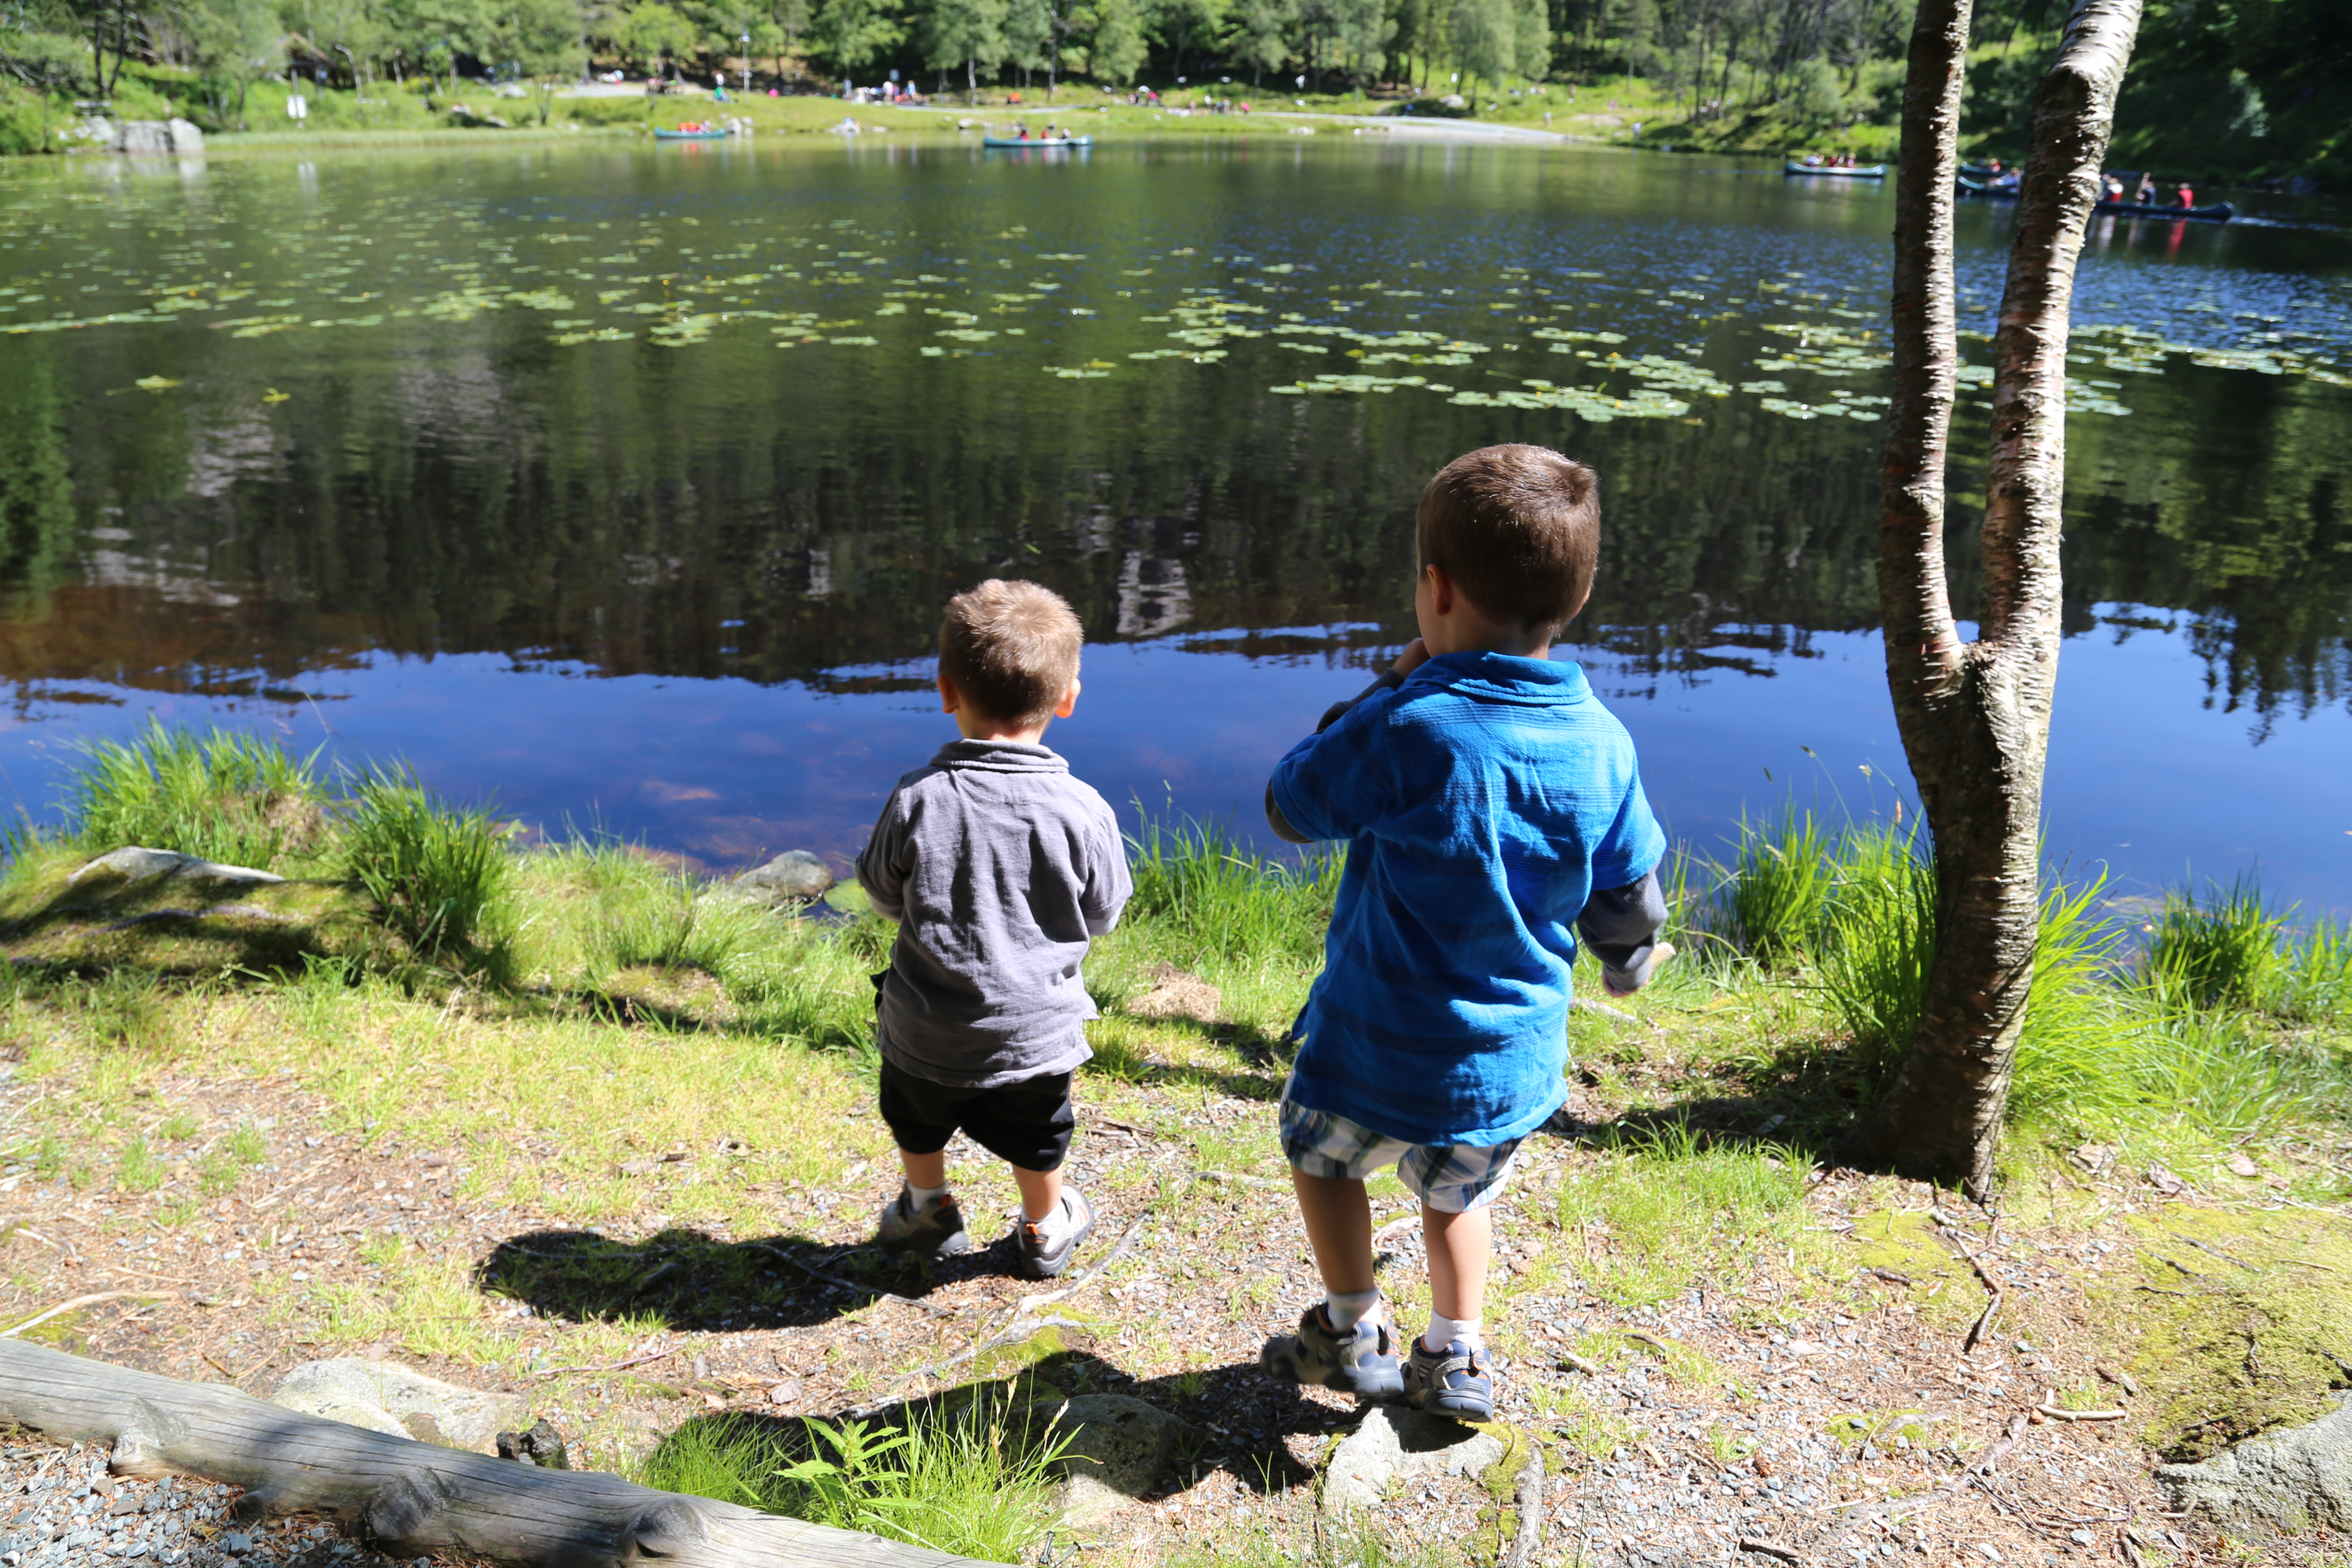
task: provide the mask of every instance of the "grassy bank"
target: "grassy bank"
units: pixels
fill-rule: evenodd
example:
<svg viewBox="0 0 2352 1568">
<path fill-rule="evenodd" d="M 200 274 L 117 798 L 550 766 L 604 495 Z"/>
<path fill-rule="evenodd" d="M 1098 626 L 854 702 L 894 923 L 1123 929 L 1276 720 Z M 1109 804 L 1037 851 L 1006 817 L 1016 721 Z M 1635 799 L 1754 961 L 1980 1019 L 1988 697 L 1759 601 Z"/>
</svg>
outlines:
<svg viewBox="0 0 2352 1568">
<path fill-rule="evenodd" d="M 1137 900 L 1087 966 L 1097 1003 L 1072 1169 L 1107 1217 L 1082 1265 L 1126 1249 L 1045 1327 L 994 1248 L 930 1272 L 862 1246 L 897 1173 L 872 1099 L 871 985 L 891 933 L 844 891 L 817 911 L 778 912 L 608 841 L 530 842 L 391 773 L 338 780 L 255 742 L 159 733 L 92 757 L 62 831 L 18 837 L 0 889 L 0 1265 L 5 1323 L 108 1288 L 159 1295 L 68 1310 L 31 1332 L 110 1359 L 262 1389 L 293 1360 L 386 1353 L 519 1393 L 572 1436 L 584 1462 L 821 1517 L 876 1521 L 968 1493 L 1006 1500 L 985 1555 L 1045 1528 L 1034 1449 L 988 1446 L 953 1411 L 1086 1391 L 1120 1391 L 1180 1413 L 1204 1436 L 1166 1503 L 1120 1526 L 1121 1551 L 1150 1561 L 1246 1538 L 1312 1548 L 1314 1469 L 1347 1410 L 1265 1385 L 1255 1347 L 1316 1293 L 1272 1134 L 1290 1022 L 1315 972 L 1339 863 L 1267 864 L 1214 835 L 1137 824 Z M 2298 928 L 2242 885 L 2125 914 L 2085 888 L 2053 895 L 1998 1215 L 1894 1177 L 1828 1168 L 1829 1142 L 1891 1069 L 1924 938 L 1915 846 L 1889 829 L 1810 821 L 1780 818 L 1680 874 L 1674 938 L 1688 953 L 1617 1018 L 1578 1013 L 1569 1110 L 1529 1147 L 1504 1206 L 1489 1330 L 1510 1369 L 1508 1415 L 1576 1472 L 1647 1474 L 1643 1446 L 1738 1463 L 1766 1453 L 1825 1499 L 1933 1482 L 1946 1437 L 1893 1451 L 1869 1438 L 1943 1369 L 1985 1300 L 1960 1245 L 2011 1282 L 1994 1368 L 1951 1394 L 1951 1455 L 1996 1438 L 2014 1399 L 2112 1399 L 2095 1368 L 2130 1371 L 2140 1389 L 2102 1476 L 2145 1490 L 2140 1450 L 2186 1456 L 2317 1409 L 2343 1354 L 2336 1268 L 2352 1271 L 2352 1049 L 2343 928 Z M 944 1397 L 912 1501 L 904 1463 L 843 1449 L 861 1410 Z M 127 842 L 271 869 L 288 880 L 254 886 L 80 872 Z M 1408 1321 L 1429 1303 L 1404 1193 L 1388 1174 L 1372 1183 L 1387 1290 Z M 961 1155 L 955 1178 L 983 1244 L 1013 1197 L 1000 1168 Z M 1854 1381 L 1806 1379 L 1790 1344 L 1858 1346 Z M 1474 1542 L 1494 1502 L 1465 1494 L 1457 1540 Z"/>
</svg>

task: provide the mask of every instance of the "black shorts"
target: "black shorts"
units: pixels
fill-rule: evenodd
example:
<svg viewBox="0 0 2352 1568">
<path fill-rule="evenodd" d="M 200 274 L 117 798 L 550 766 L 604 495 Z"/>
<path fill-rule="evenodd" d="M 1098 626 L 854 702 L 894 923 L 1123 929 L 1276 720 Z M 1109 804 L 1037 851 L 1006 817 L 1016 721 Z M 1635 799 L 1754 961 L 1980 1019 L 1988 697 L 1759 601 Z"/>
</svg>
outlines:
<svg viewBox="0 0 2352 1568">
<path fill-rule="evenodd" d="M 1068 1072 L 1048 1074 L 994 1088 L 972 1089 L 940 1084 L 904 1071 L 885 1058 L 879 1068 L 878 1110 L 901 1151 L 925 1155 L 940 1152 L 959 1129 L 988 1152 L 1024 1170 L 1046 1173 L 1059 1169 L 1066 1158 L 1075 1124 Z"/>
</svg>

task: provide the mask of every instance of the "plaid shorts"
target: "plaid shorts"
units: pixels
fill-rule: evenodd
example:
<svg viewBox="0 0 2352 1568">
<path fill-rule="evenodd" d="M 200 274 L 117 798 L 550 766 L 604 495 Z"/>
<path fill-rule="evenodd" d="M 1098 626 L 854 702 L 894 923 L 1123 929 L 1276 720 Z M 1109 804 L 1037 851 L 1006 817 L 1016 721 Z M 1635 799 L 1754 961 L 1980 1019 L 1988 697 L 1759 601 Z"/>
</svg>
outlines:
<svg viewBox="0 0 2352 1568">
<path fill-rule="evenodd" d="M 1415 1145 L 1378 1132 L 1340 1115 L 1301 1107 L 1286 1095 L 1279 1110 L 1280 1137 L 1286 1159 L 1301 1174 L 1326 1179 L 1359 1180 L 1393 1163 L 1402 1184 L 1429 1207 L 1443 1213 L 1462 1213 L 1489 1205 L 1498 1196 L 1513 1168 L 1520 1140 L 1492 1145 Z"/>
</svg>

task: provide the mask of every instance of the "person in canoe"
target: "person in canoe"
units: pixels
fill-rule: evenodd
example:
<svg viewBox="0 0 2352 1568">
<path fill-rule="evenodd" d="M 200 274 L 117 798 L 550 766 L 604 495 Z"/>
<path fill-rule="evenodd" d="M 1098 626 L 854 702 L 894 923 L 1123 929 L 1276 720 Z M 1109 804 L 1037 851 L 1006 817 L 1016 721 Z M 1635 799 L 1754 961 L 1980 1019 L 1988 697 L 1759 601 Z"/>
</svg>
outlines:
<svg viewBox="0 0 2352 1568">
<path fill-rule="evenodd" d="M 2158 200 L 2158 190 L 2151 173 L 2143 171 L 2140 174 L 2133 199 L 2137 205 L 2155 205 Z"/>
<path fill-rule="evenodd" d="M 2196 205 L 2192 187 L 2185 182 L 2176 186 L 2177 204 L 2179 208 L 2186 210 L 2193 208 Z"/>
<path fill-rule="evenodd" d="M 2122 180 L 2117 174 L 2108 174 L 2104 178 L 2102 200 L 2111 204 L 2121 204 L 2125 199 L 2125 187 Z"/>
</svg>

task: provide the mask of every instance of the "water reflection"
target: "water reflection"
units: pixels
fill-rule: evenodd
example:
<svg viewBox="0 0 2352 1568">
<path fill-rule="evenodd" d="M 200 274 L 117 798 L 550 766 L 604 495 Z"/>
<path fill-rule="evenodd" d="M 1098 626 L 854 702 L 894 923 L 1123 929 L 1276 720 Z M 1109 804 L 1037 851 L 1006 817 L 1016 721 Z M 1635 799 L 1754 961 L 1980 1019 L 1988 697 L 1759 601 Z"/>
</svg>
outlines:
<svg viewBox="0 0 2352 1568">
<path fill-rule="evenodd" d="M 105 180 L 31 223 L 26 189 L 0 188 L 19 322 L 59 305 L 142 319 L 0 338 L 0 666 L 19 726 L 0 740 L 17 793 L 37 805 L 60 737 L 224 706 L 347 752 L 410 753 L 448 788 L 490 787 L 542 823 L 589 814 L 717 862 L 798 841 L 844 847 L 896 772 L 929 749 L 923 658 L 945 595 L 990 573 L 1036 576 L 1073 598 L 1097 647 L 1084 719 L 1056 734 L 1100 763 L 1106 792 L 1229 811 L 1338 683 L 1403 637 L 1413 494 L 1446 457 L 1498 438 L 1561 445 L 1602 471 L 1610 533 L 1600 595 L 1570 639 L 1643 734 L 1664 805 L 1685 833 L 1718 827 L 1784 782 L 1798 742 L 1884 776 L 1896 763 L 1872 637 L 1877 426 L 1826 401 L 1864 392 L 1886 209 L 1851 184 L 1818 192 L 1655 159 L 1400 148 L 1339 157 L 1296 146 L 1095 156 L 1081 168 L 1016 167 L 909 149 L 679 160 L 602 154 L 218 166 L 193 187 Z M 2352 396 L 2323 378 L 2117 354 L 2086 342 L 2076 373 L 2130 414 L 2079 416 L 2071 426 L 2067 630 L 2053 815 L 2148 879 L 2293 855 L 2311 887 L 2345 887 L 2336 800 L 2296 783 L 2311 755 L 2352 762 L 2352 538 L 2342 508 Z M 2341 327 L 2340 242 L 2309 235 L 2190 235 L 2175 247 L 2095 233 L 2083 312 L 2204 344 L 2308 346 Z M 1402 379 L 1474 390 L 1595 374 L 1646 353 L 1683 378 L 1685 415 L 1597 422 L 1559 408 L 1466 405 Z M 2189 744 L 2263 834 L 2213 837 L 2205 805 L 2167 789 L 2162 830 L 2115 832 Z M 1167 348 L 1188 321 L 1280 322 L 1431 336 L 1388 365 L 1336 340 L 1259 330 Z M 1788 417 L 1743 386 L 1794 352 L 1830 417 Z M 1970 605 L 1982 469 L 1956 462 L 1955 594 Z M 1963 270 L 1978 305 L 1997 287 L 2001 215 L 1974 211 Z M 1289 396 L 1303 369 L 1359 366 L 1395 390 Z M 1862 349 L 1774 333 L 1791 293 Z M 2096 682 L 2101 739 L 2075 705 Z"/>
</svg>

